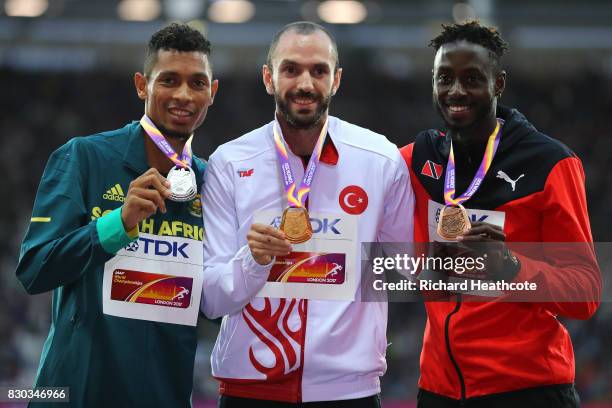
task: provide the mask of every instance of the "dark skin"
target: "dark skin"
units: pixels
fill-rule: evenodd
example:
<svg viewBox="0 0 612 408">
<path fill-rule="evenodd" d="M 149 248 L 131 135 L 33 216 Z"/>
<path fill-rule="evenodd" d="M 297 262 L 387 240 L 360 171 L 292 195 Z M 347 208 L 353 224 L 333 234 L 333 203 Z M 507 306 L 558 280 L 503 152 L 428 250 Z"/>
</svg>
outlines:
<svg viewBox="0 0 612 408">
<path fill-rule="evenodd" d="M 489 51 L 485 47 L 463 40 L 445 44 L 438 50 L 435 56 L 432 81 L 433 89 L 433 102 L 451 134 L 457 170 L 457 174 L 474 174 L 482 160 L 487 141 L 496 126 L 496 115 L 497 99 L 505 89 L 506 72 L 498 68 Z M 500 267 L 505 247 L 504 242 L 507 237 L 500 227 L 482 222 L 473 222 L 470 230 L 458 237 L 458 241 L 466 243 L 488 243 L 487 248 L 489 270 L 493 271 Z M 457 192 L 465 191 L 468 185 L 457 185 Z"/>
<path fill-rule="evenodd" d="M 206 116 L 208 108 L 213 104 L 218 87 L 218 81 L 213 79 L 208 56 L 200 52 L 183 52 L 175 50 L 158 50 L 156 62 L 148 74 L 138 72 L 134 76 L 134 81 L 139 98 L 145 102 L 145 112 L 163 134 L 176 152 L 180 153 L 188 139 L 203 122 Z M 174 165 L 149 138 L 145 137 L 145 147 L 149 164 L 152 168 L 156 168 L 161 174 L 166 174 Z"/>
<path fill-rule="evenodd" d="M 498 70 L 495 63 L 487 49 L 480 45 L 461 40 L 443 45 L 437 52 L 435 57 L 432 82 L 434 103 L 453 136 L 453 144 L 470 149 L 483 146 L 496 125 L 496 115 L 497 99 L 502 93 L 505 87 L 506 73 L 502 70 Z"/>
<path fill-rule="evenodd" d="M 166 136 L 167 140 L 176 152 L 182 152 L 184 146 L 189 137 L 204 121 L 208 108 L 213 102 L 218 86 L 218 81 L 213 79 L 207 55 L 198 51 L 184 52 L 173 50 L 159 50 L 156 62 L 148 76 L 139 72 L 134 75 L 134 81 L 138 97 L 145 102 L 145 113 Z M 166 213 L 166 200 L 170 195 L 170 184 L 164 176 L 175 164 L 159 150 L 149 138 L 143 136 L 145 141 L 145 150 L 150 169 L 130 183 L 121 214 L 125 231 L 131 231 L 142 221 L 159 211 Z"/>
</svg>

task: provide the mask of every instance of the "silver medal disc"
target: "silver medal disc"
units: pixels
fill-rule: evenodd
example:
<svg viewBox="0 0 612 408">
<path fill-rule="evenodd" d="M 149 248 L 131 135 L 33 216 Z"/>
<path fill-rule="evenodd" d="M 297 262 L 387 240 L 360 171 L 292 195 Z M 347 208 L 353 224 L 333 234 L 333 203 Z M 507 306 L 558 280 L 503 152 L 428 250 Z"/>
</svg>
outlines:
<svg viewBox="0 0 612 408">
<path fill-rule="evenodd" d="M 174 167 L 168 173 L 167 179 L 170 183 L 171 194 L 170 199 L 173 201 L 182 202 L 191 200 L 196 197 L 197 190 L 195 174 L 191 168 L 187 167 L 184 168 Z"/>
</svg>

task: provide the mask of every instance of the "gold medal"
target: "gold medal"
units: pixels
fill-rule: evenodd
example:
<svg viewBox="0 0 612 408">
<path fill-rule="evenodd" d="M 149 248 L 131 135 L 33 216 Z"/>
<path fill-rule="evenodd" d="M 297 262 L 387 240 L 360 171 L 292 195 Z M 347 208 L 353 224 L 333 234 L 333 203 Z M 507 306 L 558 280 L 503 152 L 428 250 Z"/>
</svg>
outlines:
<svg viewBox="0 0 612 408">
<path fill-rule="evenodd" d="M 461 204 L 457 206 L 445 206 L 440 213 L 437 228 L 437 233 L 443 238 L 447 240 L 456 240 L 456 238 L 469 230 L 471 226 L 467 212 Z"/>
<path fill-rule="evenodd" d="M 281 221 L 280 228 L 285 234 L 288 241 L 293 244 L 298 244 L 306 242 L 312 237 L 313 233 L 312 227 L 309 219 L 309 215 L 307 209 L 303 207 L 289 207 L 284 210 Z"/>
</svg>

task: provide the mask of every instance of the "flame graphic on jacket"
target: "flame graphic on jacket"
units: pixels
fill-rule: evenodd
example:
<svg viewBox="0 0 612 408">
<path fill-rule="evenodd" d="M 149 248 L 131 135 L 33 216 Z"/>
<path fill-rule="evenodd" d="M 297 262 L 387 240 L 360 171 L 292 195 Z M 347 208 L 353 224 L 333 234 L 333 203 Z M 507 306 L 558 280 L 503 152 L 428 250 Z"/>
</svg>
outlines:
<svg viewBox="0 0 612 408">
<path fill-rule="evenodd" d="M 301 325 L 293 332 L 288 325 L 288 320 L 298 300 L 293 299 L 289 302 L 285 299 L 279 299 L 278 307 L 273 311 L 269 298 L 265 298 L 265 307 L 261 310 L 257 310 L 250 304 L 243 309 L 242 316 L 253 333 L 267 346 L 274 356 L 274 365 L 269 367 L 261 363 L 256 357 L 252 345 L 249 349 L 249 358 L 255 369 L 265 375 L 267 380 L 281 378 L 298 369 L 301 364 L 301 332 L 304 325 L 305 307 L 304 300 L 300 300 L 297 306 Z"/>
</svg>

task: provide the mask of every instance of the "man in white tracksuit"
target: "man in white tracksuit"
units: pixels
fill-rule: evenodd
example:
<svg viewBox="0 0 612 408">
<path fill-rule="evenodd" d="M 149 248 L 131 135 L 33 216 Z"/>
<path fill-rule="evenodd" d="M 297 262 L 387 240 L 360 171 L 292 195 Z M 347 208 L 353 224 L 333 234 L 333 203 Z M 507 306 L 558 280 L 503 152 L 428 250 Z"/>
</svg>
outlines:
<svg viewBox="0 0 612 408">
<path fill-rule="evenodd" d="M 206 236 L 202 310 L 210 318 L 225 316 L 211 358 L 213 374 L 220 382 L 220 407 L 288 407 L 297 406 L 332 407 L 379 407 L 380 378 L 385 372 L 387 304 L 383 302 L 361 302 L 360 280 L 361 242 L 406 242 L 411 240 L 414 199 L 406 166 L 396 147 L 383 136 L 328 115 L 329 102 L 339 88 L 341 73 L 335 41 L 325 29 L 313 23 L 300 22 L 287 25 L 274 37 L 262 73 L 267 92 L 276 100 L 275 121 L 219 147 L 209 160 L 202 198 Z M 310 220 L 313 234 L 310 243 L 324 249 L 314 258 L 329 257 L 334 245 L 347 245 L 326 263 L 314 296 L 278 295 L 257 296 L 267 282 L 282 291 L 291 286 L 301 287 L 307 278 L 288 273 L 272 278 L 278 269 L 290 264 L 302 254 L 297 248 L 311 248 L 291 244 L 288 230 L 277 229 L 280 214 L 288 207 L 304 212 Z M 300 190 L 293 190 L 302 179 Z"/>
</svg>

